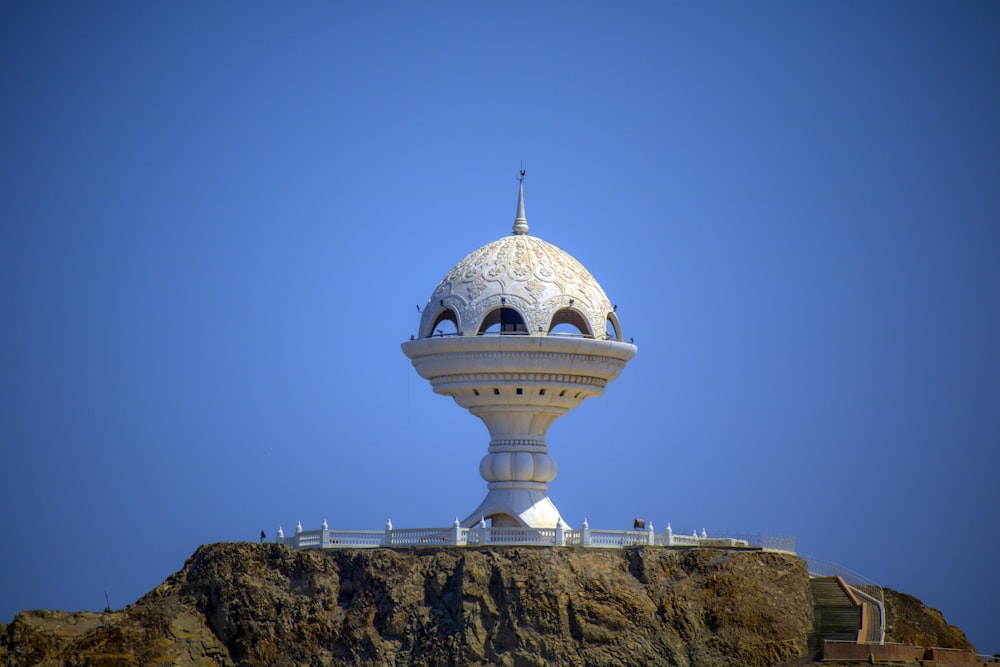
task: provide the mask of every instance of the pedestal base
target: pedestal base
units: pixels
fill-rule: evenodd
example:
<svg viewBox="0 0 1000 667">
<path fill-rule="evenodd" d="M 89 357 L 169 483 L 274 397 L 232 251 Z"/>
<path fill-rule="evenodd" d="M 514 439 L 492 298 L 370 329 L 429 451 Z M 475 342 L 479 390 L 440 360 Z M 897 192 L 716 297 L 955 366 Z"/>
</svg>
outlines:
<svg viewBox="0 0 1000 667">
<path fill-rule="evenodd" d="M 429 380 L 435 393 L 449 396 L 484 422 L 490 433 L 489 451 L 480 464 L 480 475 L 488 482 L 489 494 L 460 525 L 471 528 L 487 517 L 496 526 L 554 529 L 561 516 L 547 495 L 547 484 L 555 478 L 558 469 L 546 446 L 546 432 L 553 421 L 581 404 L 585 399 L 601 395 L 608 383 L 616 378 L 636 352 L 636 346 L 619 341 L 545 335 L 544 330 L 532 335 L 466 335 L 430 337 L 402 343 L 402 348 L 422 378 Z"/>
<path fill-rule="evenodd" d="M 494 527 L 554 528 L 561 517 L 558 510 L 548 497 L 545 488 L 526 488 L 522 486 L 513 487 L 507 486 L 496 488 L 492 483 L 488 494 L 479 506 L 461 523 L 462 527 L 470 528 L 479 524 L 482 519 L 489 519 Z M 563 519 L 563 526 L 569 527 Z"/>
</svg>

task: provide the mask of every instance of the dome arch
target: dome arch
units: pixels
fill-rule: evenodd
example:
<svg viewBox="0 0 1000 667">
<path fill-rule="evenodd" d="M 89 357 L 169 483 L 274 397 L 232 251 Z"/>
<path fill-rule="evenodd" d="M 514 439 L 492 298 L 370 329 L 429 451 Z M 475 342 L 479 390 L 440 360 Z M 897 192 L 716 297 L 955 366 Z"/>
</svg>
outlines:
<svg viewBox="0 0 1000 667">
<path fill-rule="evenodd" d="M 454 326 L 456 333 L 460 332 L 459 321 L 456 311 L 449 307 L 441 305 L 437 310 L 437 312 L 427 332 L 421 337 L 429 337 L 435 334 L 444 335 L 444 331 L 440 328 L 444 322 L 449 322 Z"/>
<path fill-rule="evenodd" d="M 614 340 L 620 342 L 624 342 L 623 336 L 621 330 L 621 326 L 617 316 L 616 311 L 613 309 L 607 313 L 605 331 L 605 338 L 609 340 Z"/>
<path fill-rule="evenodd" d="M 516 334 L 525 335 L 529 333 L 527 320 L 516 306 L 502 303 L 488 310 L 478 324 L 476 334 L 481 335 L 487 334 L 494 325 L 499 325 L 499 334 L 504 335 Z"/>
<path fill-rule="evenodd" d="M 560 308 L 554 312 L 549 322 L 547 330 L 547 335 L 568 335 L 564 334 L 554 333 L 554 329 L 560 325 L 568 325 L 575 328 L 581 336 L 594 339 L 595 335 L 590 323 L 585 315 L 571 306 Z"/>
</svg>

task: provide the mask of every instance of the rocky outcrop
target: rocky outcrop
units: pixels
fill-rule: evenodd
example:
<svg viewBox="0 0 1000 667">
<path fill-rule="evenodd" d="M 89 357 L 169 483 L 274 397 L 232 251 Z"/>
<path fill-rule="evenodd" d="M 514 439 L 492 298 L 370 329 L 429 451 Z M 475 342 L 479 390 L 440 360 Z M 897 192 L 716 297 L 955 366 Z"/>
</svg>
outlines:
<svg viewBox="0 0 1000 667">
<path fill-rule="evenodd" d="M 293 550 L 276 544 L 211 544 L 198 549 L 179 572 L 125 610 L 108 613 L 23 612 L 0 630 L 0 662 L 6 665 L 346 665 L 667 665 L 690 666 L 791 664 L 802 661 L 812 623 L 812 605 L 804 562 L 792 555 L 736 550 L 639 548 L 620 550 L 569 548 L 478 548 L 334 550 Z"/>
<path fill-rule="evenodd" d="M 975 650 L 973 646 L 959 628 L 948 624 L 940 611 L 926 606 L 915 597 L 886 588 L 884 592 L 887 621 L 886 642 L 928 647 Z"/>
</svg>

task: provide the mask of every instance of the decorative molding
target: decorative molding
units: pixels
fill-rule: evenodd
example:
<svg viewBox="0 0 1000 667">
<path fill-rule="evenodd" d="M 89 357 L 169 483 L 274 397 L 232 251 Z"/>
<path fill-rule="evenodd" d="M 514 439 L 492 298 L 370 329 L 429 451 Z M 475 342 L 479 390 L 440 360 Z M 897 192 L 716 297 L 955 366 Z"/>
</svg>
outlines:
<svg viewBox="0 0 1000 667">
<path fill-rule="evenodd" d="M 521 382 L 535 385 L 540 384 L 564 384 L 594 386 L 605 388 L 607 384 L 607 379 L 592 376 L 561 374 L 510 373 L 459 373 L 431 377 L 430 381 L 433 387 L 446 384 L 459 383 L 487 383 L 507 384 Z"/>
<path fill-rule="evenodd" d="M 444 360 L 455 360 L 490 359 L 497 360 L 504 359 L 513 362 L 528 364 L 534 364 L 542 361 L 546 362 L 570 360 L 575 363 L 595 363 L 604 365 L 611 364 L 624 369 L 626 361 L 606 356 L 588 354 L 541 351 L 522 351 L 492 350 L 490 351 L 476 351 L 449 353 L 433 353 L 434 358 Z"/>
</svg>

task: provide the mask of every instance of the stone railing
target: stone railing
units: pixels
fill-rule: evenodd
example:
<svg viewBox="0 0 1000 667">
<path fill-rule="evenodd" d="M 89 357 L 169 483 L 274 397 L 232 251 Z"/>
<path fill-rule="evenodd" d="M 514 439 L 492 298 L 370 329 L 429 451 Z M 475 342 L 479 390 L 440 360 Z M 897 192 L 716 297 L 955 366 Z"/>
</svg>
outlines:
<svg viewBox="0 0 1000 667">
<path fill-rule="evenodd" d="M 705 531 L 688 535 L 674 534 L 669 523 L 665 532 L 656 534 L 651 523 L 647 521 L 643 530 L 611 530 L 591 529 L 585 519 L 580 530 L 566 529 L 560 521 L 555 528 L 489 527 L 483 522 L 473 528 L 462 528 L 457 519 L 450 528 L 395 529 L 390 520 L 383 531 L 341 530 L 330 530 L 325 520 L 318 531 L 305 531 L 299 523 L 293 536 L 286 537 L 279 527 L 276 542 L 295 548 L 360 548 L 499 545 L 504 546 L 578 546 L 600 548 L 621 548 L 637 546 L 747 548 L 794 552 L 794 540 L 760 535 L 724 536 L 709 537 Z"/>
</svg>

